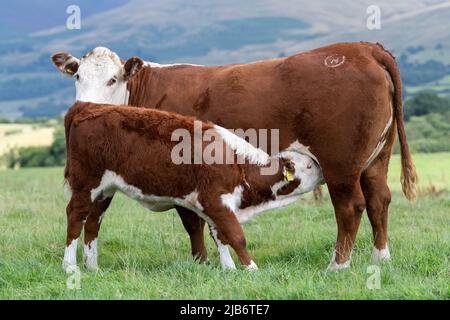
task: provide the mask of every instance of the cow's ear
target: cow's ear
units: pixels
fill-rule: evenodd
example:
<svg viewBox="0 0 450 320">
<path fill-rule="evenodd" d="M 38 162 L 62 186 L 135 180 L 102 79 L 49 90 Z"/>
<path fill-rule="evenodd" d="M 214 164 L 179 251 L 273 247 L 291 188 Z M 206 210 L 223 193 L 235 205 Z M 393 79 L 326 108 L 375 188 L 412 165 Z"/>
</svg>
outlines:
<svg viewBox="0 0 450 320">
<path fill-rule="evenodd" d="M 77 71 L 79 66 L 79 60 L 68 53 L 64 52 L 60 52 L 53 54 L 51 57 L 52 61 L 57 68 L 64 74 L 70 75 L 70 76 L 74 75 Z"/>
<path fill-rule="evenodd" d="M 124 79 L 127 80 L 132 77 L 140 71 L 144 64 L 144 62 L 141 58 L 137 57 L 132 57 L 125 62 L 124 67 Z"/>
</svg>

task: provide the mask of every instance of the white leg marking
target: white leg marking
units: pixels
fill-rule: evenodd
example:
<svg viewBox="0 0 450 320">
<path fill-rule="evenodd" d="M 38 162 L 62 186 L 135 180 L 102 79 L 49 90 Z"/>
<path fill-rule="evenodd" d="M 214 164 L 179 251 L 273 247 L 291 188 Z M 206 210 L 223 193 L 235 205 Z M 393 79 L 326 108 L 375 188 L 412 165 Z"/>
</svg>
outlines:
<svg viewBox="0 0 450 320">
<path fill-rule="evenodd" d="M 367 169 L 369 166 L 382 150 L 386 142 L 386 137 L 387 133 L 393 122 L 393 117 L 392 104 L 391 106 L 391 115 L 386 126 L 383 131 L 378 142 L 373 151 L 367 160 L 366 161 L 363 170 Z"/>
<path fill-rule="evenodd" d="M 98 266 L 97 259 L 98 255 L 97 246 L 97 238 L 96 238 L 88 244 L 84 244 L 84 262 L 87 269 L 95 271 L 98 270 Z"/>
<path fill-rule="evenodd" d="M 236 269 L 235 263 L 234 262 L 229 251 L 229 250 L 228 246 L 222 244 L 219 239 L 217 244 L 219 252 L 221 264 L 223 269 Z"/>
<path fill-rule="evenodd" d="M 100 216 L 98 222 L 98 224 L 101 224 L 102 220 L 104 216 L 105 212 L 103 212 Z"/>
<path fill-rule="evenodd" d="M 67 199 L 71 199 L 72 195 L 72 190 L 70 185 L 68 181 L 65 181 L 64 184 L 64 195 L 66 198 Z"/>
<path fill-rule="evenodd" d="M 248 270 L 250 270 L 254 271 L 259 269 L 258 268 L 256 264 L 252 259 L 250 263 L 246 268 Z"/>
<path fill-rule="evenodd" d="M 348 260 L 340 264 L 336 262 L 336 252 L 334 249 L 331 261 L 327 269 L 327 271 L 338 271 L 349 268 L 350 266 L 351 257 L 349 260 Z"/>
<path fill-rule="evenodd" d="M 68 246 L 66 246 L 63 260 L 62 267 L 65 270 L 76 267 L 77 262 L 76 261 L 77 246 L 78 238 L 73 240 L 72 241 Z"/>
<path fill-rule="evenodd" d="M 374 263 L 378 263 L 384 261 L 390 260 L 390 254 L 388 246 L 386 244 L 386 248 L 380 250 L 375 247 L 374 247 L 372 255 L 372 262 Z"/>
<path fill-rule="evenodd" d="M 218 238 L 218 235 L 217 230 L 213 227 L 211 227 L 211 233 L 217 245 L 219 253 L 220 259 L 221 264 L 223 269 L 236 269 L 236 267 L 232 258 L 230 254 L 228 246 L 224 245 Z"/>
</svg>

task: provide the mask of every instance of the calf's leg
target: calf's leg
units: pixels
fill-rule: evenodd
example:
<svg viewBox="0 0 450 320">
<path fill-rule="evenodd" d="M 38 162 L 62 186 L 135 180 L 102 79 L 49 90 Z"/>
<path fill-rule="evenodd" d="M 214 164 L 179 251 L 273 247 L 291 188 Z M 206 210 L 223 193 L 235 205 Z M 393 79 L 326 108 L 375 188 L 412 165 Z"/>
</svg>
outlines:
<svg viewBox="0 0 450 320">
<path fill-rule="evenodd" d="M 216 227 L 209 225 L 210 233 L 211 236 L 215 242 L 219 252 L 219 256 L 221 264 L 223 269 L 236 269 L 235 263 L 234 262 L 230 254 L 228 247 L 221 242 L 218 237 L 218 232 L 216 228 Z"/>
<path fill-rule="evenodd" d="M 249 269 L 258 269 L 257 266 L 251 258 L 246 247 L 246 241 L 243 230 L 236 217 L 229 209 L 222 208 L 224 209 L 215 210 L 213 215 L 206 214 L 212 219 L 212 233 L 213 237 L 216 241 L 221 257 L 222 266 L 227 267 L 227 264 L 230 268 L 232 266 L 229 260 L 232 260 L 228 253 L 222 246 L 230 245 L 235 251 L 241 263 Z"/>
<path fill-rule="evenodd" d="M 73 190 L 71 199 L 66 209 L 67 217 L 67 231 L 66 246 L 62 266 L 64 270 L 76 267 L 76 261 L 77 245 L 80 234 L 84 224 L 89 214 L 92 204 L 91 205 L 90 193 L 87 191 L 78 192 Z"/>
<path fill-rule="evenodd" d="M 84 241 L 84 263 L 87 269 L 92 270 L 98 270 L 98 264 L 97 259 L 98 255 L 97 242 L 98 234 L 103 217 L 111 202 L 112 197 L 107 197 L 107 198 L 95 201 L 92 205 L 86 220 L 84 227 L 84 234 L 85 232 Z"/>
<path fill-rule="evenodd" d="M 198 259 L 200 262 L 204 262 L 208 261 L 207 252 L 204 241 L 204 229 L 205 221 L 198 216 L 198 215 L 190 210 L 176 205 L 176 209 L 182 221 L 184 227 L 188 233 L 190 238 L 191 244 L 191 249 L 194 259 Z"/>
</svg>

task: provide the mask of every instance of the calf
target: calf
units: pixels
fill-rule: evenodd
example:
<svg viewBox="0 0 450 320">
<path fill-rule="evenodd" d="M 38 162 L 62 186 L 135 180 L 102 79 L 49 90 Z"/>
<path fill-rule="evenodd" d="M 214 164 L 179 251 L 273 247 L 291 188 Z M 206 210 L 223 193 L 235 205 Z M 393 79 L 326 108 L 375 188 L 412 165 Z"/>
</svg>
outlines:
<svg viewBox="0 0 450 320">
<path fill-rule="evenodd" d="M 63 264 L 64 268 L 75 266 L 77 241 L 84 226 L 85 232 L 84 258 L 87 269 L 97 269 L 97 237 L 103 215 L 110 203 L 115 192 L 120 191 L 152 211 L 164 211 L 178 206 L 192 211 L 208 223 L 213 238 L 219 249 L 221 263 L 224 268 L 236 268 L 225 245 L 230 245 L 236 252 L 241 263 L 251 269 L 257 268 L 246 249 L 246 242 L 240 223 L 252 218 L 257 213 L 293 202 L 303 193 L 310 191 L 323 180 L 319 165 L 306 155 L 288 150 L 272 157 L 223 128 L 209 123 L 201 123 L 202 133 L 214 133 L 215 155 L 231 156 L 232 160 L 209 164 L 173 163 L 173 150 L 177 143 L 173 141 L 172 134 L 177 130 L 184 130 L 194 135 L 195 118 L 157 110 L 81 102 L 76 102 L 69 110 L 65 118 L 67 153 L 65 178 L 71 192 L 71 198 L 67 208 L 67 240 Z M 262 169 L 274 168 L 272 175 L 264 175 Z M 205 148 L 209 145 L 202 141 Z"/>
</svg>

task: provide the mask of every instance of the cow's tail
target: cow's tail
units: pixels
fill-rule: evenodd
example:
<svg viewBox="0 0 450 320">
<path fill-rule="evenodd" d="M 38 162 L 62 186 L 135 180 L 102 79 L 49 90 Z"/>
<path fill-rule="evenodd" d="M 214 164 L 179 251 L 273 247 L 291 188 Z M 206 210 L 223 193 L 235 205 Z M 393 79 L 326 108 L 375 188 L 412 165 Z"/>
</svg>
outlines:
<svg viewBox="0 0 450 320">
<path fill-rule="evenodd" d="M 385 67 L 391 76 L 394 86 L 394 117 L 396 121 L 401 153 L 401 161 L 402 169 L 401 178 L 402 190 L 408 200 L 415 200 L 417 195 L 416 182 L 417 184 L 417 176 L 416 171 L 409 149 L 407 141 L 403 118 L 402 95 L 402 84 L 400 76 L 400 72 L 394 57 L 391 53 L 384 48 L 381 44 L 377 43 L 377 47 L 373 52 L 375 59 Z"/>
</svg>

